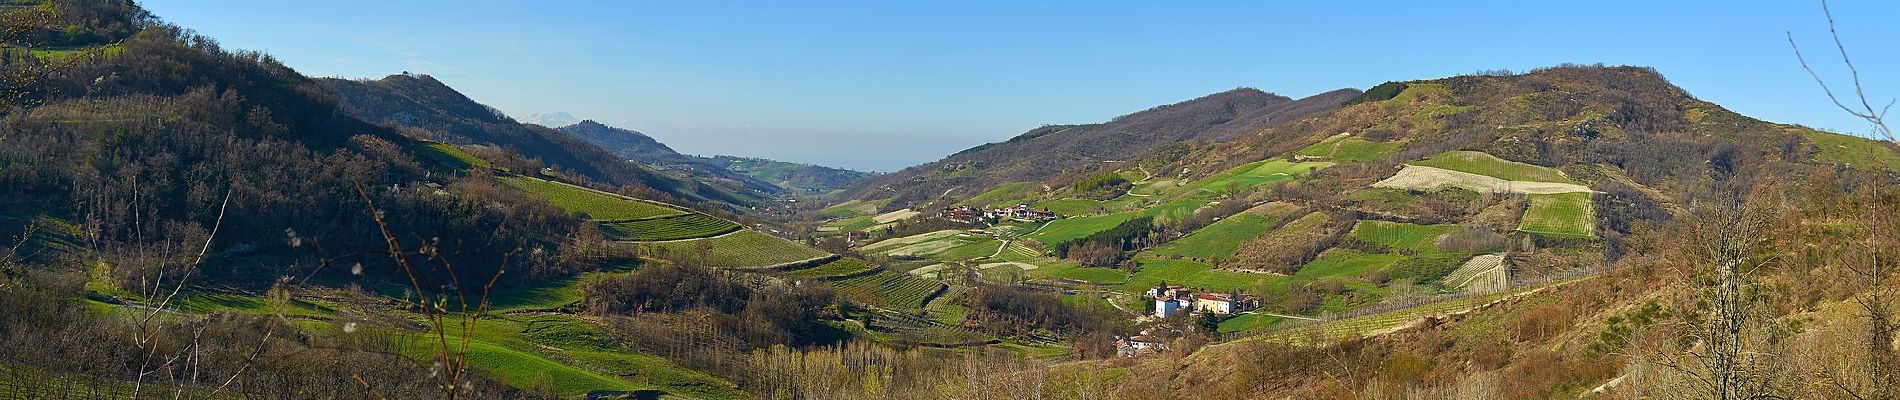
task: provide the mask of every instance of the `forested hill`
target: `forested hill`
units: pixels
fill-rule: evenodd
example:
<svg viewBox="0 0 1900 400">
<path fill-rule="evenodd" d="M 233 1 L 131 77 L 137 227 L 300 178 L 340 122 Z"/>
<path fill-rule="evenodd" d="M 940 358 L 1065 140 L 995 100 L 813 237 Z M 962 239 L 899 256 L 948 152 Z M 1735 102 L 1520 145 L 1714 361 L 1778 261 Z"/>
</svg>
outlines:
<svg viewBox="0 0 1900 400">
<path fill-rule="evenodd" d="M 886 207 L 894 209 L 943 198 L 946 193 L 970 195 L 1002 183 L 1045 180 L 1074 169 L 1104 162 L 1125 161 L 1170 144 L 1193 141 L 1216 142 L 1247 135 L 1266 127 L 1287 123 L 1337 109 L 1342 102 L 1358 94 L 1357 90 L 1343 89 L 1296 100 L 1250 88 L 1241 88 L 1117 117 L 1105 123 L 1081 125 L 1053 125 L 1035 129 L 1004 142 L 986 144 L 962 151 L 938 161 L 865 180 L 848 192 L 846 197 L 866 199 L 896 199 Z"/>
<path fill-rule="evenodd" d="M 351 113 L 367 120 L 398 127 L 407 135 L 454 144 L 472 144 L 496 146 L 514 151 L 558 169 L 570 171 L 575 175 L 614 185 L 637 185 L 687 201 L 723 203 L 735 210 L 747 208 L 767 195 L 743 186 L 713 187 L 692 176 L 668 176 L 630 162 L 589 142 L 547 127 L 520 123 L 483 104 L 478 103 L 432 77 L 425 75 L 393 75 L 377 80 L 351 80 L 327 78 L 318 80 L 337 94 L 340 103 Z"/>
</svg>

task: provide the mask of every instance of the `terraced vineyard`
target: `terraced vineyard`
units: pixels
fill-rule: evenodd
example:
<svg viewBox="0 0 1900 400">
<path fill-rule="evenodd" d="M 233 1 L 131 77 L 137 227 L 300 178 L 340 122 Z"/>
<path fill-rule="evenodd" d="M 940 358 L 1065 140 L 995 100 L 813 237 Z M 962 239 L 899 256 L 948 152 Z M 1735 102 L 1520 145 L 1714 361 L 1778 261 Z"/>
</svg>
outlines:
<svg viewBox="0 0 1900 400">
<path fill-rule="evenodd" d="M 651 219 L 603 223 L 601 227 L 611 239 L 625 241 L 654 241 L 702 238 L 716 236 L 740 229 L 738 225 L 725 220 L 697 213 Z"/>
<path fill-rule="evenodd" d="M 888 309 L 912 311 L 922 309 L 930 297 L 944 288 L 944 284 L 907 274 L 888 271 L 881 272 L 840 281 L 834 284 L 839 294 L 856 302 Z"/>
<path fill-rule="evenodd" d="M 1588 238 L 1594 237 L 1594 217 L 1591 193 L 1565 193 L 1563 194 L 1543 194 L 1531 196 L 1527 208 L 1518 228 L 1521 231 L 1553 237 Z"/>
<path fill-rule="evenodd" d="M 814 267 L 792 271 L 785 274 L 785 276 L 798 279 L 823 279 L 856 275 L 878 268 L 867 261 L 854 258 L 842 258 L 838 260 Z"/>
<path fill-rule="evenodd" d="M 787 264 L 820 259 L 830 254 L 790 241 L 751 230 L 741 230 L 731 234 L 710 238 L 648 243 L 640 244 L 656 250 L 696 257 L 703 246 L 706 251 L 704 262 L 715 267 L 737 269 L 758 269 L 775 267 Z"/>
<path fill-rule="evenodd" d="M 897 340 L 914 343 L 942 345 L 955 345 L 981 342 L 990 338 L 972 329 L 939 323 L 913 315 L 902 313 L 885 312 L 877 314 L 874 323 L 876 329 L 893 335 Z"/>
<path fill-rule="evenodd" d="M 687 212 L 627 197 L 552 181 L 520 176 L 502 176 L 496 178 L 506 184 L 538 197 L 542 198 L 570 212 L 584 213 L 593 219 L 607 221 L 618 221 L 644 219 L 687 214 Z"/>
<path fill-rule="evenodd" d="M 1424 225 L 1383 221 L 1361 220 L 1356 223 L 1350 234 L 1353 238 L 1364 242 L 1377 244 L 1397 249 L 1402 248 L 1423 251 L 1433 250 L 1437 239 L 1447 234 L 1458 231 L 1461 227 L 1454 224 Z"/>
</svg>

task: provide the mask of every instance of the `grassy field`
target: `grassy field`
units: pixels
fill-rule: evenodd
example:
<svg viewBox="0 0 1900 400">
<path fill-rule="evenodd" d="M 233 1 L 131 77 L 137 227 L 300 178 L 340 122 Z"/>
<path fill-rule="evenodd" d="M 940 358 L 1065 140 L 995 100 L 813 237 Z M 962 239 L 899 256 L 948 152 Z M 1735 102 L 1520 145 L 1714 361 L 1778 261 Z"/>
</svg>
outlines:
<svg viewBox="0 0 1900 400">
<path fill-rule="evenodd" d="M 1809 130 L 1803 130 L 1803 136 L 1814 144 L 1815 152 L 1813 159 L 1818 162 L 1833 164 L 1845 164 L 1857 169 L 1871 169 L 1900 170 L 1900 155 L 1881 142 L 1859 137 Z"/>
<path fill-rule="evenodd" d="M 1185 260 L 1138 260 L 1139 268 L 1119 290 L 1125 293 L 1136 293 L 1162 284 L 1181 285 L 1198 288 L 1224 291 L 1233 290 L 1251 291 L 1259 282 L 1284 283 L 1286 277 L 1277 275 L 1248 273 L 1219 270 L 1214 269 L 1211 265 Z"/>
<path fill-rule="evenodd" d="M 549 201 L 558 206 L 571 212 L 584 213 L 593 219 L 608 221 L 630 220 L 687 214 L 687 212 L 640 200 L 571 185 L 534 178 L 518 176 L 505 176 L 496 178 L 508 185 Z"/>
<path fill-rule="evenodd" d="M 1333 165 L 1329 162 L 1290 162 L 1279 159 L 1270 159 L 1243 165 L 1199 181 L 1194 187 L 1215 192 L 1224 192 L 1292 179 L 1318 169 Z"/>
<path fill-rule="evenodd" d="M 1248 314 L 1234 317 L 1228 319 L 1220 322 L 1218 330 L 1222 333 L 1256 330 L 1273 326 L 1275 324 L 1285 320 L 1285 318 L 1261 314 Z"/>
<path fill-rule="evenodd" d="M 557 279 L 553 279 L 532 287 L 508 288 L 500 289 L 489 296 L 489 309 L 494 312 L 506 312 L 528 310 L 543 310 L 560 308 L 583 300 L 582 287 L 589 281 L 600 277 L 626 273 L 637 267 L 638 263 L 626 263 L 605 267 L 599 271 L 587 272 Z"/>
<path fill-rule="evenodd" d="M 1278 222 L 1278 218 L 1250 213 L 1241 213 L 1214 223 L 1186 236 L 1154 249 L 1155 253 L 1159 255 L 1201 259 L 1220 260 L 1231 258 L 1236 250 L 1243 244 L 1264 233 Z"/>
<path fill-rule="evenodd" d="M 1364 162 L 1380 160 L 1404 147 L 1405 141 L 1377 142 L 1351 136 L 1339 135 L 1327 139 L 1292 153 L 1299 156 L 1318 157 L 1341 162 Z"/>
<path fill-rule="evenodd" d="M 651 219 L 603 223 L 601 227 L 611 239 L 626 241 L 651 241 L 674 240 L 711 237 L 731 232 L 741 228 L 736 224 L 722 219 L 695 213 Z"/>
<path fill-rule="evenodd" d="M 421 157 L 455 170 L 465 170 L 472 167 L 493 168 L 486 160 L 477 157 L 451 145 L 437 142 L 425 142 L 423 146 L 418 153 Z"/>
<path fill-rule="evenodd" d="M 1052 221 L 1038 232 L 1027 237 L 1049 246 L 1066 241 L 1082 238 L 1114 227 L 1122 223 L 1137 217 L 1141 213 L 1135 212 L 1123 212 L 1108 215 L 1066 218 Z"/>
<path fill-rule="evenodd" d="M 664 242 L 646 243 L 641 245 L 666 251 L 673 254 L 682 254 L 697 258 L 698 248 L 704 244 L 710 249 L 705 256 L 707 265 L 723 268 L 744 269 L 765 268 L 826 257 L 827 253 L 777 237 L 749 230 L 742 230 L 728 235 L 711 238 Z"/>
<path fill-rule="evenodd" d="M 1299 279 L 1315 279 L 1332 276 L 1356 277 L 1372 271 L 1389 268 L 1405 258 L 1395 254 L 1373 254 L 1345 248 L 1333 248 L 1322 253 L 1319 257 L 1303 266 L 1293 276 Z"/>
<path fill-rule="evenodd" d="M 1412 162 L 1412 164 L 1488 176 L 1510 181 L 1569 183 L 1576 183 L 1553 168 L 1503 160 L 1487 153 L 1471 151 L 1450 151 L 1422 160 Z"/>
<path fill-rule="evenodd" d="M 1110 284 L 1116 284 L 1125 282 L 1130 278 L 1128 274 L 1120 270 L 1111 268 L 1103 268 L 1083 267 L 1079 268 L 1068 269 L 1056 272 L 1051 276 L 1067 279 L 1071 279 L 1093 283 Z"/>
<path fill-rule="evenodd" d="M 1369 243 L 1377 244 L 1396 249 L 1409 249 L 1423 251 L 1431 251 L 1436 249 L 1435 242 L 1444 235 L 1459 231 L 1463 227 L 1453 224 L 1425 225 L 1380 221 L 1361 220 L 1357 222 L 1349 234 L 1352 238 Z"/>
<path fill-rule="evenodd" d="M 814 267 L 792 271 L 784 274 L 788 277 L 800 279 L 820 279 L 854 275 L 875 269 L 877 267 L 864 260 L 853 258 L 842 258 L 838 260 Z"/>
<path fill-rule="evenodd" d="M 1592 201 L 1590 193 L 1565 193 L 1560 194 L 1534 195 L 1530 197 L 1529 204 L 1519 225 L 1518 230 L 1535 234 L 1557 237 L 1587 238 L 1594 237 L 1594 218 Z"/>
<path fill-rule="evenodd" d="M 840 295 L 848 299 L 861 303 L 888 309 L 911 311 L 922 310 L 929 296 L 942 288 L 944 284 L 905 273 L 883 271 L 874 274 L 838 281 L 834 285 Z"/>
<path fill-rule="evenodd" d="M 467 331 L 452 325 L 447 331 L 453 344 L 463 338 L 470 339 L 468 359 L 472 367 L 485 372 L 512 386 L 523 388 L 547 388 L 563 396 L 576 396 L 597 390 L 662 389 L 690 396 L 709 398 L 739 398 L 739 394 L 732 383 L 704 373 L 681 368 L 662 358 L 631 351 L 590 324 L 569 316 L 546 315 L 529 318 L 490 318 L 479 320 Z M 434 337 L 422 337 L 408 342 L 403 354 L 414 358 L 427 359 L 434 356 Z"/>
</svg>

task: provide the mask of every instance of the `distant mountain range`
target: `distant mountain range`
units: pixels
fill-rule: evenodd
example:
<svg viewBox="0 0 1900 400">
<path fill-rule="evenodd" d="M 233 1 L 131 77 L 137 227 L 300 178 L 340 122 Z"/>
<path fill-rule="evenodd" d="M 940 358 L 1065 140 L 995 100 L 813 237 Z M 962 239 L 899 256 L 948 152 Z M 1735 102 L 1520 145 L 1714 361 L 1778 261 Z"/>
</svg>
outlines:
<svg viewBox="0 0 1900 400">
<path fill-rule="evenodd" d="M 565 112 L 554 112 L 552 113 L 533 113 L 519 119 L 522 122 L 535 124 L 550 127 L 560 127 L 570 125 L 581 122 L 581 119 Z"/>
<path fill-rule="evenodd" d="M 865 172 L 756 158 L 725 156 L 707 157 L 683 154 L 641 132 L 613 127 L 591 120 L 584 120 L 570 125 L 562 126 L 559 130 L 592 143 L 606 150 L 629 160 L 666 169 L 685 170 L 708 176 L 715 176 L 751 184 L 762 184 L 803 193 L 827 193 L 872 175 Z M 554 113 L 551 120 L 556 120 L 567 113 Z"/>
</svg>

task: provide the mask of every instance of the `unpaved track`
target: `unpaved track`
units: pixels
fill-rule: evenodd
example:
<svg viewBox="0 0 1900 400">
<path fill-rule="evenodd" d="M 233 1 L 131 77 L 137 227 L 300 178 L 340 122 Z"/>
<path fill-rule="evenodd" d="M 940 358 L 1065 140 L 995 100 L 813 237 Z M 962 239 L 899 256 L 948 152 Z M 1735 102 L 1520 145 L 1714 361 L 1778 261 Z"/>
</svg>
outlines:
<svg viewBox="0 0 1900 400">
<path fill-rule="evenodd" d="M 1448 188 L 1459 188 L 1484 193 L 1556 194 L 1561 193 L 1592 193 L 1591 189 L 1582 185 L 1567 183 L 1512 181 L 1481 175 L 1432 167 L 1412 165 L 1405 165 L 1398 173 L 1391 177 L 1373 184 L 1372 187 L 1432 191 Z"/>
</svg>

